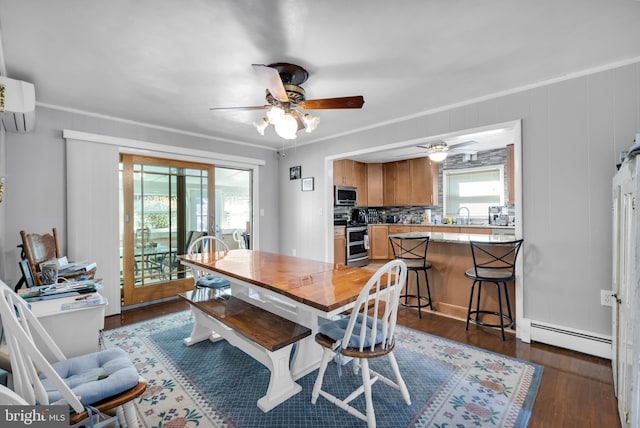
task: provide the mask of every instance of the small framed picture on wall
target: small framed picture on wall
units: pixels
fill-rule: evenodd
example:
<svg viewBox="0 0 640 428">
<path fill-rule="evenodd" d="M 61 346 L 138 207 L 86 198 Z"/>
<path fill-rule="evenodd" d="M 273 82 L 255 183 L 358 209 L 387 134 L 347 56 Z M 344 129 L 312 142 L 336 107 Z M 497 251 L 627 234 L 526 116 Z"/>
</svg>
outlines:
<svg viewBox="0 0 640 428">
<path fill-rule="evenodd" d="M 314 189 L 314 178 L 312 177 L 306 177 L 308 178 L 303 178 L 301 183 L 302 187 L 302 191 L 313 191 Z"/>
<path fill-rule="evenodd" d="M 294 180 L 302 178 L 301 177 L 301 166 L 295 166 L 290 168 L 290 180 Z"/>
</svg>

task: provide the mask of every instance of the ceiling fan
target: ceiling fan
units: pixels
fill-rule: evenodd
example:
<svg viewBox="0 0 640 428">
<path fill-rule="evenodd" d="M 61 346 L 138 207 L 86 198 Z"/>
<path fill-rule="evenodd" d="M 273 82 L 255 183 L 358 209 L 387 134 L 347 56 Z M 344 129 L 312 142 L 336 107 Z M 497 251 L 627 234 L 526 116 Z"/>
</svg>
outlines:
<svg viewBox="0 0 640 428">
<path fill-rule="evenodd" d="M 464 147 L 469 145 L 476 144 L 478 141 L 470 140 L 453 145 L 449 146 L 446 142 L 442 141 L 442 142 L 431 143 L 417 146 L 418 147 L 427 149 L 426 153 L 429 158 L 435 162 L 440 162 L 444 160 L 449 154 L 458 153 L 474 154 L 478 152 L 475 150 L 465 150 Z"/>
<path fill-rule="evenodd" d="M 339 109 L 357 109 L 362 108 L 364 101 L 363 96 L 354 96 L 306 100 L 305 92 L 301 85 L 308 79 L 308 72 L 303 67 L 288 63 L 274 63 L 269 65 L 253 64 L 253 68 L 266 85 L 266 105 L 258 106 L 210 108 L 210 110 L 267 110 L 266 116 L 254 124 L 260 134 L 264 136 L 264 130 L 269 124 L 273 124 L 277 134 L 285 139 L 295 139 L 298 130 L 305 129 L 307 133 L 315 130 L 319 122 L 319 117 L 315 117 L 302 110 Z"/>
</svg>

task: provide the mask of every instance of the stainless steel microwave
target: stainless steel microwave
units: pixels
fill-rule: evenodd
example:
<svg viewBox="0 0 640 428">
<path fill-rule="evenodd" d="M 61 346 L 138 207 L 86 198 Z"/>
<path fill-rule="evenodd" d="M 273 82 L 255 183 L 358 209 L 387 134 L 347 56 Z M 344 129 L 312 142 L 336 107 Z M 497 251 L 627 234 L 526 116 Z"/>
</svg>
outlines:
<svg viewBox="0 0 640 428">
<path fill-rule="evenodd" d="M 355 206 L 357 199 L 357 188 L 348 186 L 335 186 L 335 191 L 334 204 L 337 206 Z"/>
</svg>

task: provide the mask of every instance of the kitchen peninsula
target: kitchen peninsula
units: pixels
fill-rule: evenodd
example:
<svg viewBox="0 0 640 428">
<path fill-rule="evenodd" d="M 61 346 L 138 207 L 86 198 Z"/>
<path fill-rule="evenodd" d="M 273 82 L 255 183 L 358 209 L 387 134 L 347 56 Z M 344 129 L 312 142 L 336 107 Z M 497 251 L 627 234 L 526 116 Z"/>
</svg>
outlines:
<svg viewBox="0 0 640 428">
<path fill-rule="evenodd" d="M 428 271 L 430 287 L 434 310 L 438 313 L 460 319 L 466 319 L 471 282 L 464 274 L 467 269 L 473 267 L 473 260 L 470 249 L 469 241 L 477 241 L 497 243 L 513 241 L 515 237 L 511 235 L 480 233 L 455 233 L 427 231 L 428 226 L 422 227 L 415 225 L 413 231 L 401 233 L 390 233 L 388 237 L 429 237 L 427 259 L 433 267 Z M 499 309 L 495 293 L 484 293 L 482 306 L 491 311 Z M 509 287 L 510 306 L 515 309 L 515 284 L 511 283 Z M 415 294 L 415 278 L 411 275 L 408 279 L 409 283 L 409 294 Z"/>
</svg>

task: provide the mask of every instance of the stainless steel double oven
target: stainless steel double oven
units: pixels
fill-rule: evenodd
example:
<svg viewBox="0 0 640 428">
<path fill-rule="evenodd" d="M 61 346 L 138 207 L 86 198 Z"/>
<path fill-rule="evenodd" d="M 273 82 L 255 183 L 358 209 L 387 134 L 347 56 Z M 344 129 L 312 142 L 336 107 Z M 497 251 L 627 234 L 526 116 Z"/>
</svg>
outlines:
<svg viewBox="0 0 640 428">
<path fill-rule="evenodd" d="M 366 224 L 347 224 L 346 229 L 346 257 L 348 266 L 364 266 L 368 264 L 368 250 L 369 246 L 368 237 L 368 228 Z"/>
</svg>

